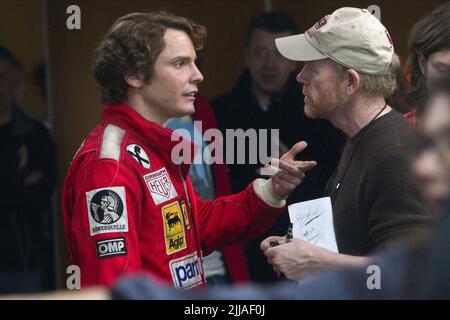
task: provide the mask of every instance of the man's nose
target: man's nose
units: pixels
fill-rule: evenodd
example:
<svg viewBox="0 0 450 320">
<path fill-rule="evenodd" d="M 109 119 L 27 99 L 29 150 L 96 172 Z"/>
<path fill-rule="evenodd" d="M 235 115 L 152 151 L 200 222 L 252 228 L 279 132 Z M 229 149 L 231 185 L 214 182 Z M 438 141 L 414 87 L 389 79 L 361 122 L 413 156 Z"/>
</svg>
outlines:
<svg viewBox="0 0 450 320">
<path fill-rule="evenodd" d="M 276 57 L 272 54 L 268 54 L 265 58 L 264 64 L 266 68 L 274 68 L 276 65 Z"/>
<path fill-rule="evenodd" d="M 194 65 L 192 80 L 192 82 L 197 83 L 198 83 L 204 80 L 204 78 L 202 74 L 196 65 Z"/>
<path fill-rule="evenodd" d="M 304 71 L 305 69 L 303 68 L 296 77 L 296 81 L 299 83 L 304 84 L 306 84 L 305 72 Z"/>
</svg>

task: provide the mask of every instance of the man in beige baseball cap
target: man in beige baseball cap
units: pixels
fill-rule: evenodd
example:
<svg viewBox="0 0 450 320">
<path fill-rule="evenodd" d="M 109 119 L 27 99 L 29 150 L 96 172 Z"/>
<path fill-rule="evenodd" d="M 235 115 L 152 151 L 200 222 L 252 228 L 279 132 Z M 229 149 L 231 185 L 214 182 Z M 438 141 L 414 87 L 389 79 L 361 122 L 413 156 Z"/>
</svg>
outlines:
<svg viewBox="0 0 450 320">
<path fill-rule="evenodd" d="M 371 75 L 388 75 L 394 52 L 393 42 L 388 32 L 378 19 L 365 9 L 347 8 L 342 8 L 323 18 L 303 34 L 295 35 L 276 39 L 276 45 L 281 54 L 290 60 L 301 61 L 311 61 L 329 58 L 346 67 L 354 69 L 361 73 Z"/>
<path fill-rule="evenodd" d="M 396 91 L 396 75 L 400 67 L 398 56 L 394 52 L 393 42 L 386 28 L 367 9 L 347 8 L 337 10 L 330 15 L 325 16 L 304 33 L 276 39 L 276 46 L 282 55 L 291 60 L 306 62 L 296 81 L 302 84 L 305 97 L 305 113 L 309 118 L 325 118 L 349 137 L 348 142 L 344 149 L 338 166 L 327 184 L 326 193 L 331 199 L 335 232 L 339 254 L 299 239 L 294 239 L 282 245 L 271 247 L 271 242 L 284 243 L 284 237 L 269 237 L 260 244 L 275 272 L 281 272 L 292 280 L 299 280 L 325 268 L 356 265 L 370 262 L 372 252 L 399 240 L 407 239 L 428 224 L 426 209 L 410 172 L 411 153 L 419 141 L 414 130 L 404 117 L 389 106 L 385 99 Z"/>
</svg>

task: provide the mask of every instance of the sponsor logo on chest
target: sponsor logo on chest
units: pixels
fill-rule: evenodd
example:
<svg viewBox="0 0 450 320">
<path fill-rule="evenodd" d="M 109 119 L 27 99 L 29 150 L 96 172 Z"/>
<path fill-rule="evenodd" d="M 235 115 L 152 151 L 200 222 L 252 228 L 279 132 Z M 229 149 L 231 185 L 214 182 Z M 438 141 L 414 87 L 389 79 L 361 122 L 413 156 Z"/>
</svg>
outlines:
<svg viewBox="0 0 450 320">
<path fill-rule="evenodd" d="M 191 288 L 198 285 L 202 283 L 202 279 L 203 269 L 199 258 L 197 252 L 192 253 L 192 254 L 170 261 L 170 268 L 174 285 L 177 290 L 183 290 Z"/>
<path fill-rule="evenodd" d="M 168 173 L 165 167 L 158 170 L 149 174 L 143 176 L 145 182 L 149 190 L 155 205 L 158 205 L 165 202 L 170 200 L 176 198 L 178 195 Z"/>
<path fill-rule="evenodd" d="M 126 147 L 127 152 L 130 156 L 143 167 L 147 169 L 149 169 L 151 164 L 150 165 L 150 160 L 147 154 L 144 149 L 140 146 L 136 144 L 131 144 Z"/>
<path fill-rule="evenodd" d="M 181 206 L 184 219 L 185 226 L 187 230 L 190 230 L 191 228 L 189 220 L 189 215 L 187 210 L 185 201 L 182 198 L 181 202 Z"/>
<path fill-rule="evenodd" d="M 166 250 L 167 255 L 169 255 L 182 250 L 187 247 L 186 241 L 185 230 L 183 220 L 182 212 L 179 205 L 178 200 L 172 203 L 165 206 L 161 209 L 163 222 L 164 226 L 164 234 Z"/>
</svg>

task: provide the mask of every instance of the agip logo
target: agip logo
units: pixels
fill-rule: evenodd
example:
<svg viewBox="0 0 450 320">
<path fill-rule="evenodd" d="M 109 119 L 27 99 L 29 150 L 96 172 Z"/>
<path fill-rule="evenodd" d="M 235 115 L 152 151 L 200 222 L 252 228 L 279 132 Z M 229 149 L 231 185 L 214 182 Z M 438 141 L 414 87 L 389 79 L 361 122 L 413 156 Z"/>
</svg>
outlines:
<svg viewBox="0 0 450 320">
<path fill-rule="evenodd" d="M 162 216 L 164 227 L 164 235 L 165 239 L 166 251 L 167 255 L 169 255 L 182 250 L 186 248 L 185 230 L 183 220 L 182 212 L 178 203 L 178 200 L 172 203 L 167 205 L 162 208 Z"/>
</svg>

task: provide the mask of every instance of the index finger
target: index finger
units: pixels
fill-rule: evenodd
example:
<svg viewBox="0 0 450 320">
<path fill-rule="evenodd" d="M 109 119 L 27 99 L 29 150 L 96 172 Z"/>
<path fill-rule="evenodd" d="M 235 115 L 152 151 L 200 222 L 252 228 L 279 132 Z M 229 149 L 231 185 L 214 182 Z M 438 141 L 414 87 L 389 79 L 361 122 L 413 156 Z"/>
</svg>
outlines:
<svg viewBox="0 0 450 320">
<path fill-rule="evenodd" d="M 291 149 L 280 158 L 284 159 L 289 159 L 293 160 L 297 154 L 303 150 L 307 147 L 307 143 L 305 141 L 301 141 L 297 143 L 296 143 Z"/>
</svg>

